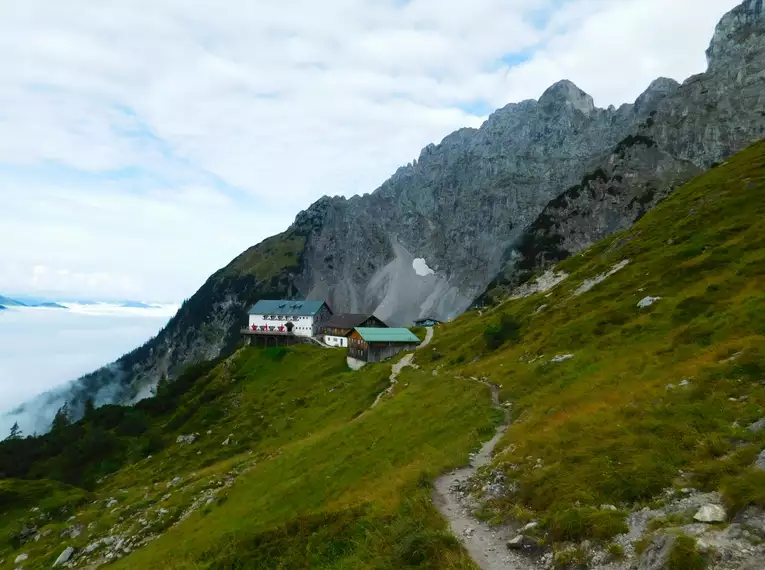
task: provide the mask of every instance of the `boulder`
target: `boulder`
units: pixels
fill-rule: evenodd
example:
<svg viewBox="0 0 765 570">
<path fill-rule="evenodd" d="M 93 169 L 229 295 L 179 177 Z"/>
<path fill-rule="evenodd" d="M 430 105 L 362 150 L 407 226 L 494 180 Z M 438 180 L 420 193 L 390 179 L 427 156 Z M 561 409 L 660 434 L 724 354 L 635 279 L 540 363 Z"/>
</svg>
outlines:
<svg viewBox="0 0 765 570">
<path fill-rule="evenodd" d="M 509 540 L 506 544 L 508 549 L 513 550 L 521 550 L 528 554 L 533 553 L 537 553 L 540 549 L 538 541 L 531 537 L 521 534 Z"/>
<path fill-rule="evenodd" d="M 18 555 L 15 560 L 15 564 L 19 564 L 25 561 L 29 558 L 28 554 L 24 553 L 23 553 L 19 555 Z"/>
<path fill-rule="evenodd" d="M 54 563 L 53 568 L 58 567 L 63 565 L 67 563 L 72 557 L 75 551 L 73 547 L 67 547 L 59 556 Z"/>
<path fill-rule="evenodd" d="M 192 434 L 188 435 L 179 435 L 177 438 L 176 443 L 181 444 L 192 444 L 196 441 L 197 437 L 196 435 Z"/>
<path fill-rule="evenodd" d="M 747 429 L 751 432 L 756 433 L 757 433 L 765 429 L 765 418 L 763 418 L 749 425 Z"/>
<path fill-rule="evenodd" d="M 765 469 L 765 450 L 764 450 L 760 452 L 755 461 L 754 466 L 760 469 Z"/>
<path fill-rule="evenodd" d="M 712 523 L 725 522 L 727 519 L 727 515 L 725 510 L 722 506 L 713 504 L 706 504 L 701 507 L 693 517 L 695 521 L 706 523 Z"/>
<path fill-rule="evenodd" d="M 98 540 L 94 542 L 93 542 L 86 546 L 83 550 L 84 554 L 90 554 L 103 546 L 103 542 L 102 540 Z"/>
</svg>

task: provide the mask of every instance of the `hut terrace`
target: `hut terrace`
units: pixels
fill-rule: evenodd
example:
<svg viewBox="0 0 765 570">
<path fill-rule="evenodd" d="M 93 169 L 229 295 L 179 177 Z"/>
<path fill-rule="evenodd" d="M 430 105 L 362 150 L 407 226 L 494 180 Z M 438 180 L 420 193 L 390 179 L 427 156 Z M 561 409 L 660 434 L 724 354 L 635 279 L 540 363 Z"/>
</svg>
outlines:
<svg viewBox="0 0 765 570">
<path fill-rule="evenodd" d="M 286 337 L 299 337 L 307 339 L 315 337 L 323 323 L 331 317 L 332 312 L 324 301 L 289 300 L 259 300 L 248 312 L 248 327 L 242 331 L 245 336 Z"/>
</svg>

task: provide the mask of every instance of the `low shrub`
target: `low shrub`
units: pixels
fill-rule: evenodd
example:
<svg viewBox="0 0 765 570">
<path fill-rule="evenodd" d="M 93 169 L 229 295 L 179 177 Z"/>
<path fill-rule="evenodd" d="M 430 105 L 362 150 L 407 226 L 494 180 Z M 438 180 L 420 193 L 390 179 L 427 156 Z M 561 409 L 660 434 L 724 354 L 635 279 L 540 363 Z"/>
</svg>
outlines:
<svg viewBox="0 0 765 570">
<path fill-rule="evenodd" d="M 700 552 L 695 539 L 684 535 L 679 535 L 676 539 L 674 544 L 670 552 L 666 567 L 669 570 L 706 570 L 708 563 L 706 556 Z"/>
<path fill-rule="evenodd" d="M 517 318 L 504 312 L 500 317 L 498 323 L 488 324 L 484 330 L 484 340 L 488 349 L 495 350 L 508 341 L 516 342 L 520 339 L 521 325 Z"/>
<path fill-rule="evenodd" d="M 628 527 L 626 523 L 624 514 L 618 511 L 610 511 L 583 507 L 568 509 L 556 512 L 550 516 L 547 522 L 551 538 L 556 542 L 565 541 L 578 541 L 589 539 L 604 541 L 610 539 L 616 535 L 628 532 Z"/>
</svg>

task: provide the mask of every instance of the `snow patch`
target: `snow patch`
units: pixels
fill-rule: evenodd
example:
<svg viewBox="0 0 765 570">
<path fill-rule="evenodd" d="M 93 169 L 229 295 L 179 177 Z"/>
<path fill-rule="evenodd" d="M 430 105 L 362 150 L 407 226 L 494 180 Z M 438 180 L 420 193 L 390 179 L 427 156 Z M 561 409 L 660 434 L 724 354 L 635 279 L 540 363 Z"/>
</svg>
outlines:
<svg viewBox="0 0 765 570">
<path fill-rule="evenodd" d="M 564 362 L 566 361 L 574 358 L 574 354 L 567 354 L 563 355 L 558 355 L 553 358 L 550 362 L 553 363 L 557 363 Z"/>
<path fill-rule="evenodd" d="M 557 272 L 553 269 L 550 269 L 541 275 L 533 282 L 526 283 L 515 289 L 510 297 L 511 300 L 515 300 L 528 297 L 535 294 L 549 291 L 563 281 L 569 276 L 566 272 Z"/>
<path fill-rule="evenodd" d="M 660 300 L 661 300 L 661 297 L 655 297 L 647 296 L 640 301 L 637 306 L 642 309 L 647 308 L 651 306 Z"/>
<path fill-rule="evenodd" d="M 423 277 L 436 274 L 427 264 L 425 258 L 417 258 L 412 261 L 412 266 L 414 270 L 418 275 Z"/>
<path fill-rule="evenodd" d="M 621 270 L 631 262 L 628 258 L 615 265 L 611 270 L 610 270 L 591 279 L 586 279 L 573 295 L 575 296 L 579 296 L 591 290 L 597 285 L 601 283 Z"/>
</svg>

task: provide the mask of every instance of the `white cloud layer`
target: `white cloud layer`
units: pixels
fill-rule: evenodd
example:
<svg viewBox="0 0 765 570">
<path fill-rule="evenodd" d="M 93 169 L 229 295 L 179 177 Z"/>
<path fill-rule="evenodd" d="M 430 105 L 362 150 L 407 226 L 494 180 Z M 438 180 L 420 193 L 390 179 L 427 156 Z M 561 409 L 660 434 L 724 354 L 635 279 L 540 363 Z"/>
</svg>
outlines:
<svg viewBox="0 0 765 570">
<path fill-rule="evenodd" d="M 200 1 L 194 0 L 0 1 L 0 239 L 5 246 L 0 254 L 0 291 L 64 291 L 94 295 L 173 299 L 190 295 L 203 279 L 246 247 L 286 227 L 296 212 L 321 195 L 369 193 L 401 164 L 418 156 L 420 148 L 459 127 L 480 125 L 487 110 L 536 96 L 557 79 L 570 78 L 604 106 L 633 100 L 659 74 L 680 80 L 705 69 L 704 52 L 717 21 L 738 0 L 382 0 Z"/>
</svg>

